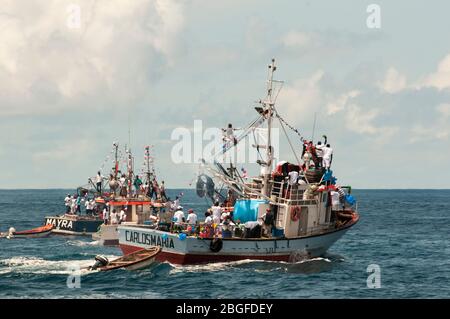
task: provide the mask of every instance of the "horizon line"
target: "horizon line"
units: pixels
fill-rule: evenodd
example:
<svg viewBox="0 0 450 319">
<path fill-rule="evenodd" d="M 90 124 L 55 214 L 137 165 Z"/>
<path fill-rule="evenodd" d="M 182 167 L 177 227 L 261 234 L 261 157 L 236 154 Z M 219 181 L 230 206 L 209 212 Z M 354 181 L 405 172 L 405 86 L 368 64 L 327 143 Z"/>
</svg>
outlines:
<svg viewBox="0 0 450 319">
<path fill-rule="evenodd" d="M 450 188 L 360 188 L 352 187 L 353 190 L 450 190 Z M 0 191 L 5 191 L 24 190 L 73 190 L 73 188 L 62 188 L 53 187 L 49 188 L 0 188 Z M 173 187 L 175 188 L 167 188 L 167 190 L 195 190 L 195 187 L 191 188 Z"/>
</svg>

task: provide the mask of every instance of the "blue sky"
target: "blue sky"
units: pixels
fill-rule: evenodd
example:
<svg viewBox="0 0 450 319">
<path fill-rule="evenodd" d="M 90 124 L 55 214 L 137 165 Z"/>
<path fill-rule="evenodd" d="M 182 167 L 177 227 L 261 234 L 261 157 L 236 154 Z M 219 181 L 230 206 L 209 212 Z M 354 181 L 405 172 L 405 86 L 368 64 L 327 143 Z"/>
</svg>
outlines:
<svg viewBox="0 0 450 319">
<path fill-rule="evenodd" d="M 333 167 L 340 182 L 358 188 L 449 188 L 450 172 L 450 44 L 448 40 L 450 3 L 443 1 L 274 1 L 139 0 L 131 1 L 71 0 L 5 0 L 0 9 L 0 162 L 3 171 L 0 188 L 72 188 L 85 183 L 88 177 L 94 175 L 110 152 L 113 140 L 123 145 L 128 142 L 128 123 L 131 124 L 131 145 L 140 164 L 145 145 L 154 145 L 157 170 L 169 187 L 187 187 L 197 171 L 197 165 L 175 164 L 169 159 L 172 147 L 171 132 L 178 127 L 192 129 L 194 120 L 202 119 L 205 127 L 223 127 L 229 122 L 241 127 L 255 117 L 254 102 L 264 96 L 266 68 L 272 57 L 277 59 L 277 78 L 286 81 L 278 99 L 278 110 L 307 137 L 311 136 L 313 116 L 317 112 L 316 137 L 326 133 L 335 151 Z M 368 4 L 379 4 L 381 11 L 381 29 L 369 29 L 366 24 Z M 80 7 L 80 28 L 70 27 L 67 22 L 73 12 L 67 9 L 72 3 Z M 286 144 L 281 147 L 282 157 L 294 161 Z M 249 166 L 251 173 L 257 169 Z"/>
</svg>

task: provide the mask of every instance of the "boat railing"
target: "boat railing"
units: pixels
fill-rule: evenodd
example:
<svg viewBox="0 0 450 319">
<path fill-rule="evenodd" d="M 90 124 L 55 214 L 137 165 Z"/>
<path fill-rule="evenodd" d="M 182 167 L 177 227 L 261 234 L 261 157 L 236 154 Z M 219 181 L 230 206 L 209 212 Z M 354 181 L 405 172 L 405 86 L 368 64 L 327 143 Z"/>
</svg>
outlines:
<svg viewBox="0 0 450 319">
<path fill-rule="evenodd" d="M 276 203 L 281 204 L 301 206 L 317 205 L 317 199 L 311 198 L 305 198 L 306 185 L 300 185 L 296 184 L 292 185 L 284 181 L 273 181 L 272 186 L 271 197 Z"/>
<path fill-rule="evenodd" d="M 252 199 L 260 198 L 260 196 L 262 189 L 262 183 L 255 180 L 254 181 L 245 183 L 244 195 L 249 198 Z"/>
</svg>

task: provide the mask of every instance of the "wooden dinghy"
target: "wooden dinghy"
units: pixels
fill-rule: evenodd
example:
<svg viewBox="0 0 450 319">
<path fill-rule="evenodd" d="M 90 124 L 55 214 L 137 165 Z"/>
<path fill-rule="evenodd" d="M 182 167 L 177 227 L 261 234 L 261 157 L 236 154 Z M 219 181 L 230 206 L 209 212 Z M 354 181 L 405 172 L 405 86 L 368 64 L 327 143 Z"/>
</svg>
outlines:
<svg viewBox="0 0 450 319">
<path fill-rule="evenodd" d="M 117 259 L 110 261 L 104 256 L 96 256 L 96 264 L 90 268 L 92 270 L 107 271 L 122 268 L 129 270 L 137 270 L 145 268 L 149 266 L 154 263 L 156 255 L 160 253 L 162 248 L 153 246 L 152 247 L 133 252 L 133 253 L 125 255 Z"/>
<path fill-rule="evenodd" d="M 39 227 L 29 230 L 21 231 L 17 231 L 13 228 L 10 228 L 8 232 L 4 233 L 2 237 L 5 237 L 9 239 L 12 238 L 40 238 L 48 236 L 52 231 L 53 227 L 53 225 L 46 225 Z"/>
</svg>

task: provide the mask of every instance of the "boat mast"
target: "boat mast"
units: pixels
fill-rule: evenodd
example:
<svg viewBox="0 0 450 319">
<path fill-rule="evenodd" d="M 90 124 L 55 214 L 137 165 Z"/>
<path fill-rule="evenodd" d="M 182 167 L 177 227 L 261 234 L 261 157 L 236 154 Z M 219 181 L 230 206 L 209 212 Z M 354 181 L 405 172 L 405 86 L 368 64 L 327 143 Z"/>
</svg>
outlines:
<svg viewBox="0 0 450 319">
<path fill-rule="evenodd" d="M 267 95 L 266 99 L 262 103 L 264 108 L 264 112 L 267 119 L 268 129 L 267 141 L 266 150 L 266 159 L 265 168 L 263 171 L 264 182 L 262 191 L 265 196 L 270 197 L 270 190 L 269 183 L 272 165 L 273 159 L 273 150 L 271 140 L 271 133 L 274 104 L 272 96 L 273 94 L 273 75 L 276 69 L 275 63 L 275 59 L 272 59 L 272 63 L 268 66 L 269 70 L 268 80 L 267 85 Z"/>
<path fill-rule="evenodd" d="M 150 168 L 150 146 L 146 146 L 145 149 L 145 163 L 147 170 L 146 172 L 147 178 L 148 183 L 150 184 L 151 179 L 152 175 L 152 172 Z"/>
<path fill-rule="evenodd" d="M 127 162 L 128 183 L 128 191 L 129 197 L 132 193 L 133 173 L 133 158 L 132 153 L 130 148 L 128 146 L 128 149 L 126 151 L 128 155 Z"/>
<path fill-rule="evenodd" d="M 118 180 L 117 179 L 118 169 L 119 168 L 118 157 L 118 143 L 114 142 L 113 145 L 115 153 L 115 162 L 114 175 L 114 179 Z"/>
</svg>

